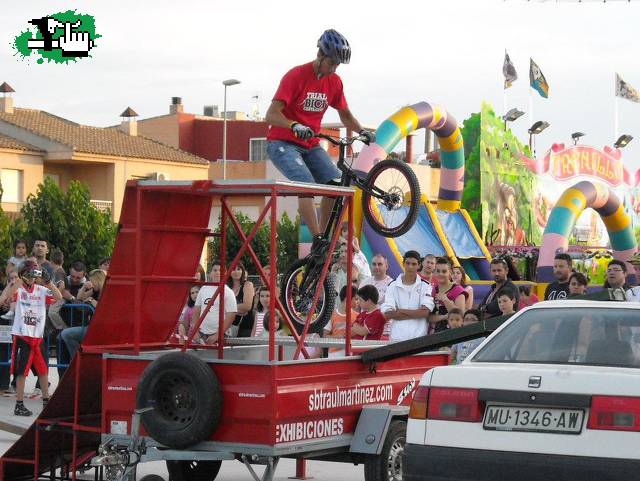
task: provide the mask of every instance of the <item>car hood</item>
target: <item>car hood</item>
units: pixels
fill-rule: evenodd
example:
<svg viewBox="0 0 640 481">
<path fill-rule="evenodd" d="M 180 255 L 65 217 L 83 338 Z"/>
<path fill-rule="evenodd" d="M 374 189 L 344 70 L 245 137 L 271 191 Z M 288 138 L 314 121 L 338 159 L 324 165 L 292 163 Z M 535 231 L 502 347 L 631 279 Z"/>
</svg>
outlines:
<svg viewBox="0 0 640 481">
<path fill-rule="evenodd" d="M 539 364 L 474 363 L 470 362 L 459 365 L 434 368 L 429 379 L 424 377 L 422 384 L 433 386 L 524 391 L 551 392 L 566 392 L 580 394 L 609 394 L 637 396 L 640 377 L 640 369 L 592 366 Z M 529 387 L 530 377 L 540 376 L 540 388 Z"/>
</svg>

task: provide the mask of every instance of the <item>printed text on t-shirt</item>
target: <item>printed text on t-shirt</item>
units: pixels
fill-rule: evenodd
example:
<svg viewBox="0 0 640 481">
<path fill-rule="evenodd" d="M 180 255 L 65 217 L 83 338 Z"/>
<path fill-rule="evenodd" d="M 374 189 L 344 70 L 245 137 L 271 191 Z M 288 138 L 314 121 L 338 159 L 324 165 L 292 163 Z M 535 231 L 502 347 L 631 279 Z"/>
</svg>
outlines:
<svg viewBox="0 0 640 481">
<path fill-rule="evenodd" d="M 328 101 L 326 93 L 316 92 L 307 92 L 307 96 L 303 103 L 303 110 L 313 112 L 323 112 L 327 109 L 328 105 Z"/>
</svg>

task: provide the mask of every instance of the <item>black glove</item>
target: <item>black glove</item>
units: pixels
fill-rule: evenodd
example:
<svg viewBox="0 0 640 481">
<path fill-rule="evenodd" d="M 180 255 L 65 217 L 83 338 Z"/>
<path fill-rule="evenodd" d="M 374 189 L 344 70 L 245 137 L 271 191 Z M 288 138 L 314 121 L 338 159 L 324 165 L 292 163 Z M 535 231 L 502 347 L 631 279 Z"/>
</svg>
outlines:
<svg viewBox="0 0 640 481">
<path fill-rule="evenodd" d="M 291 129 L 297 138 L 303 140 L 307 140 L 314 136 L 314 131 L 309 127 L 297 122 L 291 124 Z"/>
<path fill-rule="evenodd" d="M 42 281 L 45 286 L 48 285 L 51 280 L 51 276 L 48 270 L 44 268 L 42 268 L 42 272 L 41 277 Z"/>
<path fill-rule="evenodd" d="M 368 145 L 372 143 L 375 143 L 376 139 L 375 133 L 372 131 L 366 129 L 362 129 L 358 134 L 366 138 L 364 141 L 365 144 Z"/>
</svg>

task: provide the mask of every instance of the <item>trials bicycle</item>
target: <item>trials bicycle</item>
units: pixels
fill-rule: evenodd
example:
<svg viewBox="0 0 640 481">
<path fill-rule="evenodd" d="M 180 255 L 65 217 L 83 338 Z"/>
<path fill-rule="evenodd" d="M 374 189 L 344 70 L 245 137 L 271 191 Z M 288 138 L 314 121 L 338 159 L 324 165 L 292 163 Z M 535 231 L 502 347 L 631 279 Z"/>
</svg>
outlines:
<svg viewBox="0 0 640 481">
<path fill-rule="evenodd" d="M 407 232 L 415 222 L 419 211 L 420 189 L 418 180 L 413 170 L 404 161 L 389 159 L 378 161 L 367 174 L 353 170 L 346 160 L 346 149 L 356 141 L 366 143 L 367 137 L 357 136 L 350 138 L 336 138 L 319 133 L 315 136 L 326 140 L 339 148 L 337 167 L 342 173 L 340 185 L 344 187 L 355 186 L 362 190 L 362 208 L 364 217 L 374 231 L 380 235 L 387 237 L 397 237 Z M 328 252 L 329 242 L 338 226 L 345 200 L 339 196 L 335 202 L 321 240 L 315 240 L 309 255 L 293 263 L 282 277 L 280 293 L 281 302 L 299 334 L 303 331 L 327 255 L 332 255 L 332 265 L 340 254 Z M 329 272 L 325 278 L 316 308 L 311 318 L 308 333 L 320 333 L 331 317 L 335 306 L 336 293 L 333 275 Z"/>
</svg>

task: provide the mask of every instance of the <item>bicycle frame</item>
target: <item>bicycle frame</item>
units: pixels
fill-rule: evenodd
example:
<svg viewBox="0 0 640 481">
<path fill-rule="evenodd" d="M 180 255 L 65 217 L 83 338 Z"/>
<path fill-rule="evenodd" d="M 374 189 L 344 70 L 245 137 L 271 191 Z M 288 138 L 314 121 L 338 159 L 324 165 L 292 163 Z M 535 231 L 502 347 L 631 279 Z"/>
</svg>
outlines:
<svg viewBox="0 0 640 481">
<path fill-rule="evenodd" d="M 340 186 L 349 187 L 352 183 L 361 188 L 365 188 L 364 183 L 359 178 L 345 163 L 346 147 L 361 137 L 356 137 L 349 139 L 338 139 L 322 134 L 317 134 L 316 136 L 327 140 L 333 144 L 339 146 L 339 154 L 337 166 L 342 173 Z M 335 201 L 330 215 L 324 230 L 324 238 L 330 239 L 334 230 L 338 227 L 337 224 L 341 216 L 341 213 L 344 206 L 344 200 L 339 196 Z M 304 274 L 301 283 L 302 289 L 306 291 L 309 287 L 308 283 L 315 279 L 322 268 L 323 262 L 310 262 L 309 267 Z M 327 255 L 334 255 L 332 252 Z M 335 262 L 335 257 L 332 262 Z"/>
<path fill-rule="evenodd" d="M 338 139 L 322 134 L 317 134 L 316 136 L 324 139 L 339 147 L 339 153 L 337 166 L 342 173 L 340 186 L 347 187 L 354 185 L 366 192 L 381 199 L 384 203 L 388 194 L 384 191 L 376 187 L 370 188 L 365 183 L 365 179 L 359 176 L 345 163 L 346 151 L 347 146 L 351 145 L 356 140 L 363 140 L 361 136 L 354 137 L 349 139 Z M 342 198 L 337 198 L 334 203 L 331 213 L 324 231 L 325 238 L 329 239 L 335 228 L 344 204 Z"/>
<path fill-rule="evenodd" d="M 342 173 L 340 186 L 347 187 L 354 185 L 368 192 L 373 192 L 365 184 L 364 179 L 362 179 L 352 170 L 345 164 L 346 150 L 347 146 L 351 145 L 355 140 L 361 140 L 363 139 L 359 136 L 348 139 L 341 138 L 337 139 L 323 134 L 317 134 L 317 137 L 323 138 L 335 145 L 339 146 L 339 153 L 337 166 Z M 330 239 L 335 229 L 338 228 L 338 224 L 344 205 L 344 200 L 339 196 L 335 201 L 333 207 L 323 234 L 326 239 Z M 309 269 L 305 272 L 301 282 L 301 285 L 305 291 L 309 288 L 308 283 L 310 280 L 316 278 L 322 266 L 323 262 L 313 263 L 310 264 Z M 377 195 L 383 196 L 387 194 L 379 189 L 373 189 L 381 191 Z M 337 259 L 333 258 L 332 264 Z M 335 255 L 333 252 L 328 255 Z"/>
</svg>

